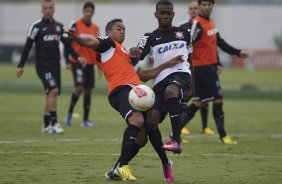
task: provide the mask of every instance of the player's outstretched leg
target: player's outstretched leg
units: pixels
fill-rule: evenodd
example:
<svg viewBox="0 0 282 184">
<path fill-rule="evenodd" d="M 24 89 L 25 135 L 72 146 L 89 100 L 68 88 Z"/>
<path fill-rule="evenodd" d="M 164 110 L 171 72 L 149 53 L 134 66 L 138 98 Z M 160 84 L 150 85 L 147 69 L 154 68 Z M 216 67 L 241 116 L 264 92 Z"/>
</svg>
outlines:
<svg viewBox="0 0 282 184">
<path fill-rule="evenodd" d="M 220 143 L 225 144 L 237 144 L 237 141 L 232 140 L 231 137 L 227 136 L 224 126 L 224 113 L 222 109 L 223 104 L 221 103 L 214 103 L 213 106 L 213 113 L 214 119 L 216 123 L 216 124 L 220 139 Z"/>
</svg>

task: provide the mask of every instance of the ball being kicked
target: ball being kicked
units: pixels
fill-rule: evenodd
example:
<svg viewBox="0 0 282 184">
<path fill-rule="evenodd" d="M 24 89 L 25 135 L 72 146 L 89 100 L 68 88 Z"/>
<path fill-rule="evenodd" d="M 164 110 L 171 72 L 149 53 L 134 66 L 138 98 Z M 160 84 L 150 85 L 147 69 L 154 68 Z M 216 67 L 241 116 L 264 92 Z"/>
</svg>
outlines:
<svg viewBox="0 0 282 184">
<path fill-rule="evenodd" d="M 133 87 L 130 92 L 129 95 L 129 102 L 134 109 L 140 111 L 146 111 L 150 109 L 151 109 L 154 104 L 155 100 L 155 94 L 153 90 L 149 87 L 145 85 L 138 85 L 134 87 Z"/>
</svg>

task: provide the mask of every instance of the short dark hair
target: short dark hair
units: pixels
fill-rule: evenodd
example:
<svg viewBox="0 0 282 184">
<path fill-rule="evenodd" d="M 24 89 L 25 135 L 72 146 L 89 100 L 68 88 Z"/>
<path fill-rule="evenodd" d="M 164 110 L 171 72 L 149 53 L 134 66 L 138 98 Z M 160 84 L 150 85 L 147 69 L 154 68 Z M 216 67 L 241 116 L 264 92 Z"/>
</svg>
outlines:
<svg viewBox="0 0 282 184">
<path fill-rule="evenodd" d="M 158 10 L 158 6 L 161 5 L 171 5 L 173 10 L 173 3 L 169 0 L 159 0 L 156 5 L 156 12 Z"/>
<path fill-rule="evenodd" d="M 83 6 L 83 10 L 85 10 L 87 8 L 92 8 L 92 10 L 95 10 L 95 6 L 93 2 L 85 2 Z"/>
<path fill-rule="evenodd" d="M 105 29 L 106 31 L 111 30 L 112 30 L 113 25 L 118 22 L 123 23 L 122 19 L 114 19 L 110 21 L 109 21 L 106 26 Z"/>
<path fill-rule="evenodd" d="M 215 1 L 213 0 L 198 0 L 198 2 L 199 6 L 202 2 L 212 2 L 210 3 L 215 4 Z"/>
</svg>

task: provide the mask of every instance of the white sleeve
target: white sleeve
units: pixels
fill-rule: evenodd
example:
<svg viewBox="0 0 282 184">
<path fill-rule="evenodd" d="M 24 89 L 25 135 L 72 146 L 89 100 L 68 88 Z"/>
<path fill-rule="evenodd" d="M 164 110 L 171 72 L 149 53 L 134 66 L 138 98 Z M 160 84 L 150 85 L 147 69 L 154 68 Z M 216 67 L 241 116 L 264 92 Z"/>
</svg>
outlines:
<svg viewBox="0 0 282 184">
<path fill-rule="evenodd" d="M 31 25 L 27 35 L 27 37 L 33 40 L 35 39 L 38 32 L 39 28 L 38 29 L 35 25 L 35 23 Z"/>
</svg>

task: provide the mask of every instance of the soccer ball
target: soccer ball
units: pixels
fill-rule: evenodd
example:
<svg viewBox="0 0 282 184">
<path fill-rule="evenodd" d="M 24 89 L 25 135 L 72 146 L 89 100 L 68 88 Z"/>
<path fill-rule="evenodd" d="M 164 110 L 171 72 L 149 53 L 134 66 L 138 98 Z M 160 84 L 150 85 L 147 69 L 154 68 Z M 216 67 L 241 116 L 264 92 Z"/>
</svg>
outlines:
<svg viewBox="0 0 282 184">
<path fill-rule="evenodd" d="M 155 94 L 153 90 L 149 87 L 145 85 L 138 85 L 134 87 L 133 87 L 130 92 L 129 95 L 129 102 L 134 109 L 140 111 L 146 111 L 150 109 L 153 105 L 155 101 Z"/>
</svg>

